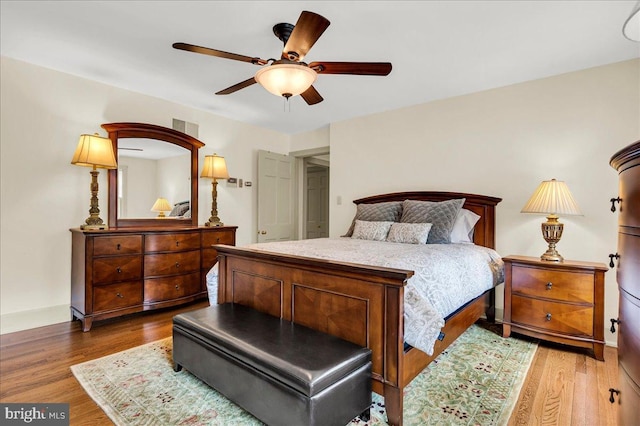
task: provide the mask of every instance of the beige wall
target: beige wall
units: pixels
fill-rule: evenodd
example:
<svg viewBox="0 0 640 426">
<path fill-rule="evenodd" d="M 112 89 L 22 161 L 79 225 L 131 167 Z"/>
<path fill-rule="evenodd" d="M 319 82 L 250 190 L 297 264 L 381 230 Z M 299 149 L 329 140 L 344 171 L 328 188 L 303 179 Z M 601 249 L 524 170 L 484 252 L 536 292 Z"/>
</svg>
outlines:
<svg viewBox="0 0 640 426">
<path fill-rule="evenodd" d="M 567 259 L 606 262 L 617 246 L 617 216 L 610 211 L 609 199 L 617 194 L 617 174 L 608 164 L 610 157 L 618 150 L 640 138 L 640 60 L 634 60 L 448 99 L 332 124 L 330 130 L 331 164 L 331 236 L 338 236 L 345 232 L 355 212 L 351 200 L 370 195 L 407 190 L 440 190 L 484 194 L 503 198 L 497 209 L 497 250 L 501 255 L 516 254 L 538 256 L 547 249 L 539 228 L 544 216 L 521 214 L 520 210 L 541 181 L 553 178 L 566 181 L 585 216 L 560 217 L 566 228 L 558 249 Z M 614 270 L 606 273 L 606 299 L 605 320 L 617 317 L 617 291 Z M 607 331 L 605 335 L 608 343 L 615 344 L 616 337 Z M 499 307 L 504 302 L 498 291 Z M 337 204 L 338 196 L 342 198 L 342 205 Z"/>
<path fill-rule="evenodd" d="M 0 285 L 0 331 L 5 332 L 69 320 L 71 247 L 70 228 L 78 227 L 88 216 L 90 196 L 89 186 L 90 182 L 89 168 L 72 166 L 70 162 L 80 134 L 97 132 L 106 135 L 100 124 L 110 122 L 142 122 L 171 127 L 173 118 L 199 124 L 199 139 L 206 144 L 200 151 L 201 163 L 205 154 L 217 153 L 226 157 L 231 176 L 255 181 L 258 149 L 289 153 L 289 136 L 165 101 L 2 57 L 1 62 L 0 112 L 1 116 L 0 155 L 1 210 Z M 229 224 L 238 225 L 238 244 L 252 243 L 256 226 L 256 187 L 230 188 L 225 185 L 218 185 L 218 206 L 221 219 Z M 200 180 L 199 217 L 201 225 L 209 218 L 211 206 L 211 180 Z M 106 173 L 102 170 L 99 177 L 101 216 L 106 221 L 107 193 Z"/>
<path fill-rule="evenodd" d="M 171 127 L 172 117 L 199 124 L 199 139 L 206 143 L 200 157 L 215 152 L 225 156 L 232 176 L 256 182 L 257 149 L 283 153 L 331 145 L 331 236 L 342 235 L 356 210 L 350 200 L 373 194 L 409 190 L 443 190 L 486 194 L 503 198 L 497 213 L 497 250 L 502 254 L 540 255 L 546 248 L 538 228 L 544 217 L 518 213 L 539 182 L 553 177 L 566 181 L 585 216 L 560 218 L 567 226 L 558 250 L 567 258 L 604 262 L 616 246 L 616 215 L 610 212 L 608 200 L 617 193 L 617 175 L 607 162 L 614 152 L 640 138 L 640 60 L 630 61 L 345 121 L 292 137 L 223 118 L 216 115 L 12 60 L 3 57 L 1 72 L 1 191 L 0 312 L 3 333 L 11 327 L 26 328 L 69 320 L 70 228 L 79 226 L 88 215 L 90 170 L 69 165 L 79 134 L 104 131 L 98 126 L 104 122 L 140 121 Z M 252 242 L 257 224 L 256 187 L 235 188 L 219 185 L 219 207 L 221 220 L 238 225 L 238 245 Z M 613 270 L 606 274 L 606 319 L 617 316 L 617 292 Z M 210 181 L 200 181 L 200 223 L 207 220 L 210 207 Z M 106 183 L 104 171 L 100 175 L 102 218 L 106 218 Z M 606 332 L 607 342 L 614 345 L 616 337 Z"/>
</svg>

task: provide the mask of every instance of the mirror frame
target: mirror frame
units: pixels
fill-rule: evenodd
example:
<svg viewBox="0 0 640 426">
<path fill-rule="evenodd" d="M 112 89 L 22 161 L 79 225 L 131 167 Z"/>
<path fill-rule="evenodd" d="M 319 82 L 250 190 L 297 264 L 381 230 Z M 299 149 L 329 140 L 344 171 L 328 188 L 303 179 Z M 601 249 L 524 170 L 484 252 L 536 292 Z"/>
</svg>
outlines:
<svg viewBox="0 0 640 426">
<path fill-rule="evenodd" d="M 110 228 L 141 227 L 172 227 L 181 228 L 198 226 L 198 150 L 206 144 L 193 137 L 173 129 L 151 124 L 139 123 L 106 123 L 101 125 L 108 133 L 113 145 L 114 152 L 117 159 L 118 145 L 118 140 L 126 138 L 142 138 L 153 139 L 175 144 L 189 150 L 191 155 L 191 220 L 172 220 L 149 218 L 137 219 L 117 218 L 118 197 L 117 199 L 118 177 L 117 169 L 108 170 L 108 223 Z"/>
</svg>

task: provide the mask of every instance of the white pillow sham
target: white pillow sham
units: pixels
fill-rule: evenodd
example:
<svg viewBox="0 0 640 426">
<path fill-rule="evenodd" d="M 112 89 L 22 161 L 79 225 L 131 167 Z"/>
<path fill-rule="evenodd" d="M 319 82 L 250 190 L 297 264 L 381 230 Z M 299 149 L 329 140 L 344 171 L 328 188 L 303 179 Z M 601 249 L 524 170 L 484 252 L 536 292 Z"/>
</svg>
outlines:
<svg viewBox="0 0 640 426">
<path fill-rule="evenodd" d="M 394 222 L 388 221 L 369 221 L 355 220 L 352 238 L 358 239 L 380 241 L 385 241 L 391 227 Z"/>
<path fill-rule="evenodd" d="M 393 223 L 390 228 L 386 241 L 399 243 L 418 244 L 426 244 L 429 233 L 432 227 L 432 223 Z"/>
<path fill-rule="evenodd" d="M 480 218 L 480 216 L 469 210 L 465 209 L 461 209 L 458 213 L 450 235 L 451 243 L 473 243 L 473 231 L 475 226 Z"/>
</svg>

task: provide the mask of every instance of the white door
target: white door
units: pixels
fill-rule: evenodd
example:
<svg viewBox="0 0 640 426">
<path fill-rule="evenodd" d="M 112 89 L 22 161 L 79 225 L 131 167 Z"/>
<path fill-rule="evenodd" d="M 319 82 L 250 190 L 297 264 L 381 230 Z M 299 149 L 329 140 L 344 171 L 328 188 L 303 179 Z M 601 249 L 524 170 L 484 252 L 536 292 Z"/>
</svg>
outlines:
<svg viewBox="0 0 640 426">
<path fill-rule="evenodd" d="M 292 240 L 294 228 L 293 202 L 293 163 L 290 156 L 259 150 L 258 155 L 258 242 L 281 241 Z"/>
<path fill-rule="evenodd" d="M 328 204 L 329 184 L 328 186 L 329 175 L 327 167 L 313 166 L 307 168 L 306 215 L 307 219 L 306 224 L 306 239 L 328 237 Z"/>
</svg>

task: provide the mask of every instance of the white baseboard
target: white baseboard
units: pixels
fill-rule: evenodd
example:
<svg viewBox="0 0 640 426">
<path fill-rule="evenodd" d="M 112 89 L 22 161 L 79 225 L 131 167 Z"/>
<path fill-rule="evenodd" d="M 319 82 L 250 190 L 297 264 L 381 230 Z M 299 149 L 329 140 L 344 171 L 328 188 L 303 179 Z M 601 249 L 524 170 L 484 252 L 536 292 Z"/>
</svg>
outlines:
<svg viewBox="0 0 640 426">
<path fill-rule="evenodd" d="M 30 310 L 7 314 L 0 315 L 0 334 L 5 334 L 30 329 L 59 323 L 71 321 L 71 313 L 69 305 L 58 305 L 40 309 Z"/>
</svg>

